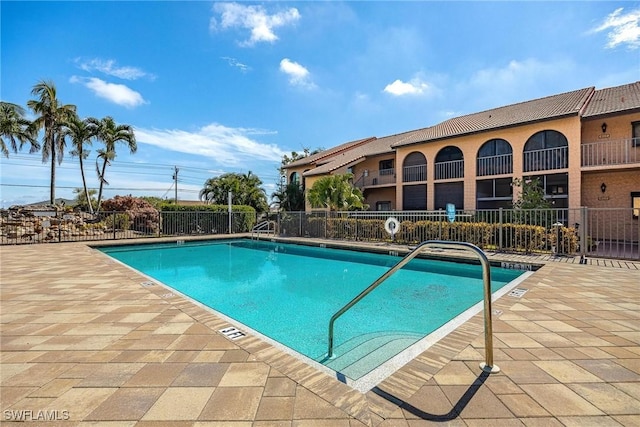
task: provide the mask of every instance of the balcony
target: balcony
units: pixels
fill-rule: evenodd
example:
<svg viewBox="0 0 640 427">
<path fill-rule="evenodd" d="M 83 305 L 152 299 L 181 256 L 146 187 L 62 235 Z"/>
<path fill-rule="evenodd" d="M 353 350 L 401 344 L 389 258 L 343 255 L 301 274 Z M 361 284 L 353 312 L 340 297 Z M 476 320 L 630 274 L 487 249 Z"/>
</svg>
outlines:
<svg viewBox="0 0 640 427">
<path fill-rule="evenodd" d="M 629 138 L 631 139 L 611 140 L 581 144 L 581 167 L 588 167 L 626 165 L 636 164 L 640 163 L 640 138 Z"/>
<path fill-rule="evenodd" d="M 403 182 L 409 182 L 426 181 L 426 163 L 425 165 L 421 165 L 407 166 L 403 167 Z"/>
<path fill-rule="evenodd" d="M 524 172 L 530 172 L 560 169 L 566 169 L 568 166 L 568 146 L 557 147 L 538 150 L 526 151 L 523 153 L 524 157 Z"/>
<path fill-rule="evenodd" d="M 506 174 L 511 174 L 513 171 L 513 154 L 505 154 L 500 155 L 477 158 L 477 176 L 501 175 Z"/>
<path fill-rule="evenodd" d="M 435 163 L 435 180 L 460 178 L 464 177 L 464 160 L 455 160 L 451 161 L 439 162 Z"/>
<path fill-rule="evenodd" d="M 361 189 L 376 186 L 392 185 L 396 183 L 396 177 L 394 167 L 389 169 L 382 169 L 378 171 L 368 171 L 362 175 L 360 177 L 354 184 L 357 187 Z"/>
</svg>

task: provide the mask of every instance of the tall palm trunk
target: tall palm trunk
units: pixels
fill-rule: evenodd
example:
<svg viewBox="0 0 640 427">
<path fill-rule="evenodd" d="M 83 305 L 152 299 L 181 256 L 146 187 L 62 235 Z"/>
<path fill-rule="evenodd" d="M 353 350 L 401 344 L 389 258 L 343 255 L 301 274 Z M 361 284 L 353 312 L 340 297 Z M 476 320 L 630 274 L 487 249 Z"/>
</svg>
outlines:
<svg viewBox="0 0 640 427">
<path fill-rule="evenodd" d="M 101 201 L 102 197 L 103 190 L 103 186 L 105 182 L 104 176 L 106 171 L 106 167 L 109 160 L 105 158 L 102 166 L 102 170 L 99 173 L 99 177 L 100 183 L 98 195 L 96 212 L 100 212 Z"/>
<path fill-rule="evenodd" d="M 83 188 L 85 195 L 89 211 L 89 213 L 93 215 L 94 211 L 93 212 L 93 207 L 91 203 L 86 182 L 86 178 L 85 176 L 83 159 L 84 153 L 80 153 L 79 158 L 79 162 L 82 180 L 83 184 Z"/>
</svg>

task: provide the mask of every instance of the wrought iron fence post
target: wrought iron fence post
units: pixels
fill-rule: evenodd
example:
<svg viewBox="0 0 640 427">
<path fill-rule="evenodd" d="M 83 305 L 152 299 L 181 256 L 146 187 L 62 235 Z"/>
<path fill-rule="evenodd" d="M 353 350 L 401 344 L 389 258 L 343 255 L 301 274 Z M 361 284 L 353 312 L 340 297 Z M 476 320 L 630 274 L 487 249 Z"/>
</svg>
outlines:
<svg viewBox="0 0 640 427">
<path fill-rule="evenodd" d="M 326 240 L 327 236 L 327 226 L 328 218 L 329 214 L 328 211 L 325 211 L 324 231 L 324 237 Z"/>
<path fill-rule="evenodd" d="M 113 239 L 116 240 L 116 217 L 115 212 L 116 211 L 112 212 L 112 221 L 113 235 Z"/>
<path fill-rule="evenodd" d="M 587 220 L 588 216 L 588 207 L 580 207 L 580 229 L 579 233 L 580 245 L 580 253 L 582 257 L 586 256 L 587 246 L 588 242 L 587 241 L 587 234 L 586 232 L 588 224 Z"/>
<path fill-rule="evenodd" d="M 503 242 L 503 208 L 499 208 L 499 237 L 498 250 L 502 252 Z"/>
<path fill-rule="evenodd" d="M 299 214 L 299 237 L 301 237 L 303 236 L 302 225 L 302 220 L 303 212 L 301 211 L 297 214 Z"/>
</svg>

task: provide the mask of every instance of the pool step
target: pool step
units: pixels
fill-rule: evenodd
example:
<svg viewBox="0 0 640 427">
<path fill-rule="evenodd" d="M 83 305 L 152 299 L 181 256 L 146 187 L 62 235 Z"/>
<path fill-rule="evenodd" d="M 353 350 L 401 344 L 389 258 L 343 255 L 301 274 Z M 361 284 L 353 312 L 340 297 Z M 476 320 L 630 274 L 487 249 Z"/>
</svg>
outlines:
<svg viewBox="0 0 640 427">
<path fill-rule="evenodd" d="M 350 378 L 356 380 L 368 373 L 375 368 L 422 338 L 422 335 L 413 333 L 401 333 L 395 331 L 391 332 L 380 332 L 362 335 L 346 342 L 335 349 L 335 358 L 325 362 L 325 365 L 336 371 L 341 373 Z"/>
</svg>

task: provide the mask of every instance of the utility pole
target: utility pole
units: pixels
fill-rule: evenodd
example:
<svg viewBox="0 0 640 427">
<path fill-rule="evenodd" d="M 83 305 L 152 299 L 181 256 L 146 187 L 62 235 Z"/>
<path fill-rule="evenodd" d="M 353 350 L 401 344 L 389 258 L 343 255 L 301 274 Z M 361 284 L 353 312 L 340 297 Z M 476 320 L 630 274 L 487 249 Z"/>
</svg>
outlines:
<svg viewBox="0 0 640 427">
<path fill-rule="evenodd" d="M 178 174 L 179 170 L 176 165 L 175 167 L 174 165 L 174 172 L 173 176 L 174 184 L 174 193 L 175 191 L 174 201 L 177 206 L 178 202 Z"/>
</svg>

